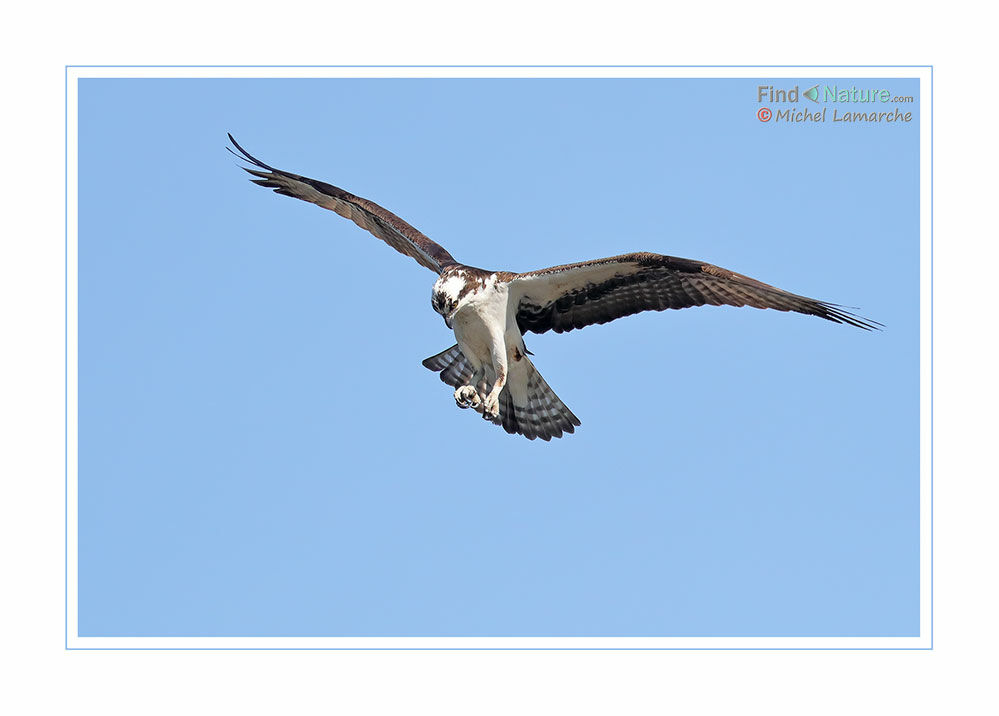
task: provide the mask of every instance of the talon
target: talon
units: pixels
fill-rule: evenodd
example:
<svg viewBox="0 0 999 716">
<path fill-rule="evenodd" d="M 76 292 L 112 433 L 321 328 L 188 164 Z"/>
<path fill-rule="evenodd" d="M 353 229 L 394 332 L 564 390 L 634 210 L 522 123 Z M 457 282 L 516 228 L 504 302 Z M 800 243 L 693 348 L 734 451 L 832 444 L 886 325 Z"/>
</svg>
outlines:
<svg viewBox="0 0 999 716">
<path fill-rule="evenodd" d="M 498 418 L 499 412 L 499 403 L 498 398 L 492 398 L 492 396 L 488 396 L 483 403 L 482 415 L 484 419 L 491 420 Z"/>
<path fill-rule="evenodd" d="M 462 409 L 466 409 L 470 407 L 477 407 L 480 402 L 479 396 L 472 386 L 462 386 L 455 390 L 454 396 L 457 406 Z"/>
</svg>

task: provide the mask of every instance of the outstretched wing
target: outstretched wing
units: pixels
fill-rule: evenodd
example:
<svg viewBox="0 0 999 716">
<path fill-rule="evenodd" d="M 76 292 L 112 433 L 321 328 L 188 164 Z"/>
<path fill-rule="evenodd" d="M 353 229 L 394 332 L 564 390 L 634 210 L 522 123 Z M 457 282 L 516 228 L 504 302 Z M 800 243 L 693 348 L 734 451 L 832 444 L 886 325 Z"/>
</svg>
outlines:
<svg viewBox="0 0 999 716">
<path fill-rule="evenodd" d="M 238 153 L 229 148 L 232 153 L 241 159 L 255 165 L 257 169 L 243 168 L 258 179 L 251 180 L 258 185 L 273 189 L 279 194 L 305 200 L 336 212 L 387 243 L 398 251 L 413 258 L 422 265 L 440 274 L 445 266 L 458 263 L 445 249 L 400 218 L 372 201 L 355 196 L 339 188 L 326 183 L 280 170 L 266 164 L 248 154 L 229 133 L 229 138 Z"/>
<path fill-rule="evenodd" d="M 707 304 L 714 305 L 750 306 L 802 313 L 868 330 L 877 329 L 881 324 L 858 317 L 836 305 L 794 294 L 737 273 L 707 263 L 649 253 L 635 253 L 591 261 L 554 267 L 516 275 L 509 283 L 510 298 L 517 302 L 517 320 L 522 332 L 543 333 L 550 330 L 560 333 L 594 324 L 600 324 L 647 310 L 677 309 Z"/>
</svg>

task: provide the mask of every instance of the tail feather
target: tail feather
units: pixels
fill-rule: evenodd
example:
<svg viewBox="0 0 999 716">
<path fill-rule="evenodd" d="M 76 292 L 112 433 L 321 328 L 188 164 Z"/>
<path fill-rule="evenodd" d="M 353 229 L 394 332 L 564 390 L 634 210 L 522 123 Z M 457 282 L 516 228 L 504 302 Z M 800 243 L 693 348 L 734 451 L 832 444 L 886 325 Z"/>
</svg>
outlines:
<svg viewBox="0 0 999 716">
<path fill-rule="evenodd" d="M 511 434 L 521 434 L 531 440 L 539 438 L 546 441 L 574 432 L 580 421 L 557 396 L 537 370 L 529 358 L 525 357 L 510 366 L 507 384 L 500 393 L 500 409 L 498 418 L 492 421 Z M 442 352 L 423 361 L 425 367 L 439 373 L 442 381 L 455 388 L 468 385 L 475 371 L 456 344 Z"/>
<path fill-rule="evenodd" d="M 474 370 L 461 351 L 459 346 L 455 344 L 441 353 L 426 359 L 421 363 L 430 370 L 440 373 L 440 379 L 447 384 L 455 388 L 467 385 L 474 374 Z"/>
<path fill-rule="evenodd" d="M 582 423 L 553 391 L 528 358 L 524 358 L 511 366 L 507 385 L 501 393 L 499 422 L 508 433 L 518 433 L 532 440 L 538 438 L 546 441 L 572 432 Z"/>
</svg>

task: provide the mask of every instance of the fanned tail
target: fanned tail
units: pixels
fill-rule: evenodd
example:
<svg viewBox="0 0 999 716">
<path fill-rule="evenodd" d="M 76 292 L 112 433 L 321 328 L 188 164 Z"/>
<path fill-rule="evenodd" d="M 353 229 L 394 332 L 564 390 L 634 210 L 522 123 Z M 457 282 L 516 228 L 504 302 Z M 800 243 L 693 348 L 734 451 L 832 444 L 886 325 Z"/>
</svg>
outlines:
<svg viewBox="0 0 999 716">
<path fill-rule="evenodd" d="M 520 361 L 513 362 L 509 368 L 508 382 L 501 393 L 499 416 L 491 422 L 503 427 L 508 433 L 523 435 L 531 440 L 538 438 L 547 441 L 573 432 L 581 422 L 556 395 L 528 358 L 524 356 Z M 442 381 L 455 388 L 468 385 L 475 371 L 457 344 L 436 355 L 424 360 L 423 365 L 432 371 L 439 372 Z M 480 390 L 486 391 L 489 386 L 480 386 Z"/>
<path fill-rule="evenodd" d="M 512 363 L 509 368 L 508 381 L 500 395 L 500 409 L 498 421 L 507 432 L 521 434 L 531 440 L 539 438 L 545 441 L 573 433 L 580 421 L 550 387 L 527 356 L 523 356 L 520 360 Z"/>
<path fill-rule="evenodd" d="M 455 344 L 442 352 L 426 359 L 421 363 L 427 368 L 440 374 L 440 379 L 445 383 L 455 388 L 468 385 L 474 373 L 474 369 L 462 352 L 459 346 Z"/>
</svg>

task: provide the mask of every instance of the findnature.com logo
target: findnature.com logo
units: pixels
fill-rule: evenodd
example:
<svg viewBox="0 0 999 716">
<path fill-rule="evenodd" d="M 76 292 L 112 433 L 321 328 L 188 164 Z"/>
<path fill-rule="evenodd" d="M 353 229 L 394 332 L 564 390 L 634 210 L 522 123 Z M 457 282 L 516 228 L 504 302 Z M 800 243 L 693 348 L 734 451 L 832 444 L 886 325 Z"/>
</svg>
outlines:
<svg viewBox="0 0 999 716">
<path fill-rule="evenodd" d="M 834 105 L 830 114 L 828 106 L 813 110 L 807 106 L 802 109 L 796 107 L 776 108 L 765 106 L 756 111 L 761 122 L 790 123 L 812 122 L 825 123 L 829 121 L 836 123 L 875 123 L 912 122 L 912 111 L 904 111 L 898 105 L 912 104 L 916 100 L 911 96 L 896 95 L 888 88 L 859 88 L 855 85 L 847 88 L 836 85 L 815 85 L 802 91 L 797 84 L 792 88 L 779 88 L 772 85 L 757 85 L 757 104 L 797 104 L 803 98 L 818 105 Z M 837 106 L 855 104 L 875 105 L 866 111 L 853 111 Z M 895 104 L 893 109 L 886 108 L 884 104 Z"/>
</svg>

